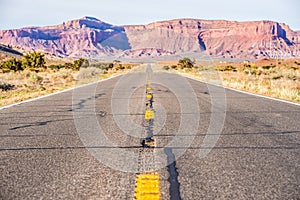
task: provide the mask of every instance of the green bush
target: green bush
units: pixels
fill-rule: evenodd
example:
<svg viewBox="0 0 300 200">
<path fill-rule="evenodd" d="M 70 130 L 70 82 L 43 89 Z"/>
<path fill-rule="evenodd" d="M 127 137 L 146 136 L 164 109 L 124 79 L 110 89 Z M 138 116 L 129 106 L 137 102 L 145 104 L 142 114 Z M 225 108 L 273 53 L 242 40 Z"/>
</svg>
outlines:
<svg viewBox="0 0 300 200">
<path fill-rule="evenodd" d="M 35 70 L 39 68 L 43 68 L 46 69 L 44 55 L 39 52 L 31 52 L 33 53 L 28 53 L 23 56 L 22 63 L 23 68 L 32 69 L 30 70 Z"/>
<path fill-rule="evenodd" d="M 263 69 L 267 70 L 271 69 L 275 67 L 274 65 L 270 65 L 268 66 L 262 66 Z"/>
<path fill-rule="evenodd" d="M 178 62 L 178 66 L 182 69 L 187 68 L 192 68 L 194 67 L 195 61 L 193 61 L 190 59 L 186 57 L 182 59 L 181 58 Z"/>
<path fill-rule="evenodd" d="M 68 69 L 77 69 L 76 65 L 75 67 L 73 63 L 64 63 L 63 66 L 63 68 Z"/>
<path fill-rule="evenodd" d="M 64 67 L 61 65 L 51 65 L 46 68 L 48 68 L 52 70 L 58 70 Z"/>
<path fill-rule="evenodd" d="M 237 72 L 237 71 L 236 67 L 234 67 L 230 65 L 223 67 L 218 67 L 217 70 L 220 71 L 230 71 Z"/>
<path fill-rule="evenodd" d="M 89 67 L 89 63 L 87 59 L 81 58 L 79 59 L 78 59 L 73 62 L 73 70 L 78 71 L 82 66 L 82 68 L 86 68 Z"/>
<path fill-rule="evenodd" d="M 17 59 L 13 57 L 3 63 L 2 64 L 0 67 L 1 68 L 3 72 L 7 72 L 12 71 L 16 72 L 18 71 L 22 71 L 23 69 L 21 61 L 17 60 Z"/>
<path fill-rule="evenodd" d="M 92 64 L 88 67 L 92 67 L 97 68 L 103 70 L 109 70 L 110 68 L 109 64 L 107 63 L 94 63 Z"/>
<path fill-rule="evenodd" d="M 99 68 L 103 70 L 106 70 L 106 72 L 109 68 L 109 66 L 104 64 L 101 64 Z"/>
</svg>

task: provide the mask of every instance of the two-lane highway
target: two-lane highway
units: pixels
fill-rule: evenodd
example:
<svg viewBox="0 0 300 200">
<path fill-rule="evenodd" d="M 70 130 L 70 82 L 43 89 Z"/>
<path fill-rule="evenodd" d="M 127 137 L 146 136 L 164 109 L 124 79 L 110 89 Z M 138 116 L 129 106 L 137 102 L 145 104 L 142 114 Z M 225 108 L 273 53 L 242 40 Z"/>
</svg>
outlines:
<svg viewBox="0 0 300 200">
<path fill-rule="evenodd" d="M 143 170 L 153 170 L 159 178 L 161 199 L 300 199 L 300 106 L 246 94 L 213 86 L 208 87 L 206 84 L 171 73 L 151 72 L 152 90 L 154 97 L 154 108 L 155 112 L 154 127 L 155 148 L 145 149 L 141 147 L 141 139 L 146 137 L 146 122 L 144 118 L 146 99 L 145 95 L 147 79 L 146 66 L 142 66 L 139 71 L 19 105 L 0 110 L 0 199 L 134 199 L 138 175 L 143 174 Z M 224 116 L 221 134 L 214 132 L 207 133 L 222 122 Z M 204 139 L 217 139 L 215 146 L 203 145 Z M 200 158 L 200 154 L 212 149 L 204 158 Z M 181 142 L 171 143 L 179 138 Z M 186 80 L 186 87 L 181 83 Z M 191 95 L 191 87 L 195 92 Z"/>
</svg>

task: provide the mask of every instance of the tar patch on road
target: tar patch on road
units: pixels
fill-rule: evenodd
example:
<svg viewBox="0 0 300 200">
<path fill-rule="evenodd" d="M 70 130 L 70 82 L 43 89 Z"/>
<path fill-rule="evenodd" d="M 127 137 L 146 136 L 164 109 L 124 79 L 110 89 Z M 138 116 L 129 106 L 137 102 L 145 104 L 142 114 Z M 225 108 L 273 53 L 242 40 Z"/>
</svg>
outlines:
<svg viewBox="0 0 300 200">
<path fill-rule="evenodd" d="M 170 192 L 170 199 L 173 200 L 181 200 L 180 188 L 180 184 L 178 181 L 178 177 L 179 173 L 177 172 L 175 155 L 173 154 L 172 149 L 173 148 L 164 148 L 164 151 L 167 156 L 168 162 L 169 163 L 170 163 L 167 167 L 169 174 L 168 182 L 170 183 L 169 194 Z"/>
</svg>

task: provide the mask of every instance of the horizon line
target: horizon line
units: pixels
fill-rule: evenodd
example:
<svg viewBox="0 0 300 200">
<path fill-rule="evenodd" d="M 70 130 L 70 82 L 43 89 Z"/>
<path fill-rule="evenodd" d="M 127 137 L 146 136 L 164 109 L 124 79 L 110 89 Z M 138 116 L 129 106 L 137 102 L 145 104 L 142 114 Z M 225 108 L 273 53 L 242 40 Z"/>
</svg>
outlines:
<svg viewBox="0 0 300 200">
<path fill-rule="evenodd" d="M 259 22 L 271 22 L 286 25 L 293 31 L 298 32 L 300 31 L 300 27 L 299 29 L 295 29 L 291 28 L 291 25 L 284 22 L 280 22 L 273 20 L 268 19 L 254 20 L 240 20 L 220 19 L 205 19 L 189 17 L 185 17 L 165 19 L 148 22 L 137 24 L 125 24 L 115 25 L 112 23 L 105 20 L 103 21 L 101 18 L 93 16 L 86 15 L 80 18 L 79 18 L 64 20 L 60 22 L 53 24 L 33 25 L 26 25 L 18 27 L 10 28 L 0 28 L 0 31 L 15 30 L 26 28 L 38 28 L 56 26 L 60 25 L 67 22 L 79 20 L 87 18 L 91 18 L 86 20 L 92 20 L 99 21 L 115 26 L 120 26 L 118 27 L 127 26 L 143 26 L 152 24 L 157 23 L 172 21 L 181 20 L 185 20 L 214 21 L 220 21 L 235 22 L 240 23 Z"/>
</svg>

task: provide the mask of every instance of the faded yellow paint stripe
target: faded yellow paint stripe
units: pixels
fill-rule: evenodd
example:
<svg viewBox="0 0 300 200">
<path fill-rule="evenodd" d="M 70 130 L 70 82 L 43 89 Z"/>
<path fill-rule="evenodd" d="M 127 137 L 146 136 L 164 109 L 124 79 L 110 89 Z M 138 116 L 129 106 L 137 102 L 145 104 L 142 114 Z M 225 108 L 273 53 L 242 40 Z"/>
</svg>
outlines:
<svg viewBox="0 0 300 200">
<path fill-rule="evenodd" d="M 158 173 L 146 173 L 142 174 L 138 174 L 136 177 L 135 197 L 135 200 L 159 200 L 161 199 L 160 186 L 160 177 Z"/>
<path fill-rule="evenodd" d="M 149 92 L 149 90 L 150 92 L 152 88 L 149 86 L 145 89 Z"/>
<path fill-rule="evenodd" d="M 147 99 L 149 99 L 153 98 L 153 95 L 148 93 L 146 96 Z"/>
<path fill-rule="evenodd" d="M 146 120 L 153 119 L 154 119 L 155 115 L 154 117 L 154 111 L 152 110 L 146 110 L 145 114 L 145 118 Z"/>
</svg>

